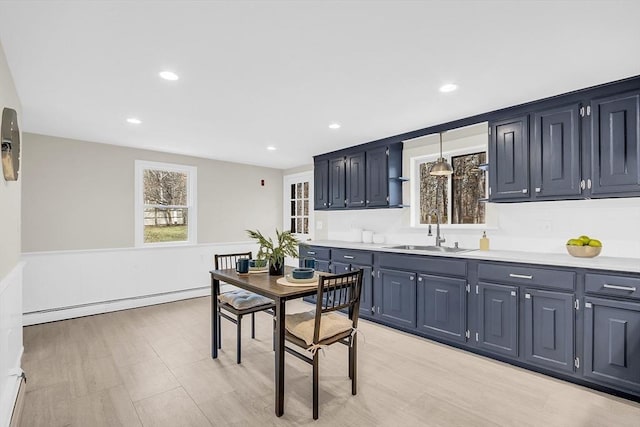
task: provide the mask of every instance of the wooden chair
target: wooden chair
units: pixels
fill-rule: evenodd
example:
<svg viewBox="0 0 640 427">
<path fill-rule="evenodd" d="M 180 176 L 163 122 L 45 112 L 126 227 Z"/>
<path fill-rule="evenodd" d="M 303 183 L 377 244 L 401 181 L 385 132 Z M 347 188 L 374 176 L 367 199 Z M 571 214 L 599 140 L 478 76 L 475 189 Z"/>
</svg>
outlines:
<svg viewBox="0 0 640 427">
<path fill-rule="evenodd" d="M 362 283 L 362 269 L 344 274 L 329 276 L 320 276 L 318 283 L 318 288 L 315 311 L 287 315 L 285 319 L 285 340 L 290 342 L 306 350 L 306 354 L 287 346 L 285 351 L 308 363 L 313 366 L 313 419 L 318 419 L 318 383 L 319 375 L 318 354 L 320 349 L 338 342 L 347 345 L 349 349 L 349 376 L 352 386 L 352 396 L 357 394 L 357 329 L 360 298 Z M 348 316 L 334 312 L 347 309 Z"/>
<path fill-rule="evenodd" d="M 226 292 L 222 292 L 217 296 L 219 301 L 218 308 L 218 329 L 217 334 L 218 340 L 217 344 L 218 348 L 222 348 L 221 330 L 221 318 L 225 318 L 237 325 L 237 363 L 241 364 L 241 324 L 243 316 L 251 313 L 251 338 L 255 340 L 255 313 L 261 311 L 270 311 L 270 314 L 274 314 L 275 305 L 274 301 L 258 294 L 236 288 L 231 285 L 226 285 L 232 289 Z M 216 270 L 227 269 L 235 269 L 237 260 L 245 258 L 252 259 L 252 252 L 247 253 L 225 254 L 218 254 L 214 255 L 214 264 Z M 233 315 L 232 316 L 224 312 L 225 311 Z"/>
</svg>

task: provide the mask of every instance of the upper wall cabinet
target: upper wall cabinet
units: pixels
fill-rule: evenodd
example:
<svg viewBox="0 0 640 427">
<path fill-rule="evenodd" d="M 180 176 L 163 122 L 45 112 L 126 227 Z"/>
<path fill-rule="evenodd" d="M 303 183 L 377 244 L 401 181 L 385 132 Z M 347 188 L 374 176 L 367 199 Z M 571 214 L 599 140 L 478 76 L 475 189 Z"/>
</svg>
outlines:
<svg viewBox="0 0 640 427">
<path fill-rule="evenodd" d="M 529 145 L 528 116 L 521 117 L 490 123 L 490 181 L 489 196 L 492 201 L 508 200 L 512 201 L 529 199 Z"/>
<path fill-rule="evenodd" d="M 601 196 L 632 195 L 640 195 L 640 91 L 634 91 L 618 95 L 593 100 L 590 105 L 591 123 L 591 167 L 592 175 L 588 182 L 593 197 Z"/>
<path fill-rule="evenodd" d="M 632 91 L 589 99 L 587 92 L 584 99 L 578 100 L 576 94 L 565 97 L 575 101 L 569 102 L 562 96 L 552 102 L 546 102 L 543 109 L 530 106 L 530 112 L 514 118 L 490 122 L 489 159 L 490 180 L 489 199 L 494 202 L 550 200 L 635 196 L 640 196 L 640 88 Z"/>
<path fill-rule="evenodd" d="M 329 166 L 328 188 L 329 204 L 328 208 L 344 208 L 346 205 L 345 160 L 346 159 L 342 156 L 330 158 L 328 162 Z"/>
<path fill-rule="evenodd" d="M 329 163 L 328 159 L 315 161 L 314 168 L 314 205 L 316 209 L 327 209 L 329 206 L 329 197 L 328 193 L 329 189 Z"/>
<path fill-rule="evenodd" d="M 329 209 L 353 209 L 398 207 L 402 205 L 402 180 L 400 176 L 402 168 L 402 142 L 381 145 L 376 143 L 369 146 L 361 146 L 326 155 L 316 156 L 314 163 L 314 188 L 316 193 L 314 197 L 316 210 Z"/>
<path fill-rule="evenodd" d="M 563 196 L 577 196 L 581 195 L 580 128 L 580 104 L 573 104 L 534 113 L 532 116 L 533 126 L 533 134 L 531 150 L 532 182 L 532 197 L 536 199 L 557 198 Z"/>
</svg>

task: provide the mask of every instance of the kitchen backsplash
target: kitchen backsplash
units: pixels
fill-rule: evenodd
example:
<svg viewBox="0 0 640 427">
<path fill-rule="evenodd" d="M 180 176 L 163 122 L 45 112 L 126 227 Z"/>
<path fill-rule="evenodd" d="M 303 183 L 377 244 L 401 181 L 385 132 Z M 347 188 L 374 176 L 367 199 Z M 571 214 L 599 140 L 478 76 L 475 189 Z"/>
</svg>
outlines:
<svg viewBox="0 0 640 427">
<path fill-rule="evenodd" d="M 486 229 L 491 249 L 555 253 L 566 253 L 565 244 L 568 239 L 584 234 L 603 241 L 602 256 L 638 258 L 640 263 L 640 197 L 619 199 L 604 199 L 504 204 L 487 204 L 488 225 L 465 229 L 453 226 L 442 226 L 441 233 L 446 239 L 445 246 L 451 246 L 457 241 L 460 247 L 478 249 L 482 231 Z M 315 238 L 319 240 L 339 240 L 350 241 L 353 237 L 353 228 L 371 230 L 375 233 L 384 235 L 385 243 L 396 244 L 435 244 L 435 224 L 432 228 L 433 236 L 427 237 L 427 229 L 410 227 L 410 209 L 393 209 L 334 211 L 315 211 Z"/>
</svg>

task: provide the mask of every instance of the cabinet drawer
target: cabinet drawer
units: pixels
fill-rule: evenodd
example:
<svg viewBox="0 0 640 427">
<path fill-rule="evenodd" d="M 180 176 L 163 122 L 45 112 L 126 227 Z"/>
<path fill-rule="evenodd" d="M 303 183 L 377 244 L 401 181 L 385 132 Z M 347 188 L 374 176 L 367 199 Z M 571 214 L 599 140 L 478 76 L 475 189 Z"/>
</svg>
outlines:
<svg viewBox="0 0 640 427">
<path fill-rule="evenodd" d="M 427 256 L 380 253 L 379 258 L 379 263 L 381 267 L 403 270 L 439 274 L 450 276 L 457 276 L 466 277 L 466 261 L 462 260 L 457 260 L 445 257 L 437 256 L 431 257 Z"/>
<path fill-rule="evenodd" d="M 640 277 L 630 277 L 602 274 L 591 274 L 589 273 L 585 275 L 585 291 L 589 293 L 593 293 L 631 298 L 640 298 Z"/>
<path fill-rule="evenodd" d="M 300 258 L 304 258 L 308 257 L 323 260 L 329 260 L 331 253 L 331 248 L 314 246 L 308 246 L 306 247 L 300 247 L 299 254 Z"/>
<path fill-rule="evenodd" d="M 353 250 L 337 249 L 333 249 L 331 256 L 331 260 L 335 262 L 340 262 L 345 263 L 367 265 L 372 265 L 373 261 L 373 254 L 370 252 L 359 251 Z"/>
<path fill-rule="evenodd" d="M 540 286 L 571 291 L 575 290 L 575 273 L 568 271 L 538 268 L 525 266 L 509 265 L 498 265 L 494 264 L 480 263 L 478 266 L 478 274 L 479 278 L 484 280 Z"/>
</svg>

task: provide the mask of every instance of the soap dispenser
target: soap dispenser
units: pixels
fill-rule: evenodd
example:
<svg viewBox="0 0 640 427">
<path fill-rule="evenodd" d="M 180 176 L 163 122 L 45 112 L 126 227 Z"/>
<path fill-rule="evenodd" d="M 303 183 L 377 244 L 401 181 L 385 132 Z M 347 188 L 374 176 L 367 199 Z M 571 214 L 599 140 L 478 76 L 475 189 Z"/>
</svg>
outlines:
<svg viewBox="0 0 640 427">
<path fill-rule="evenodd" d="M 482 239 L 481 237 L 479 243 L 479 249 L 482 251 L 488 251 L 489 249 L 489 239 L 486 235 L 486 231 L 483 231 Z"/>
</svg>

